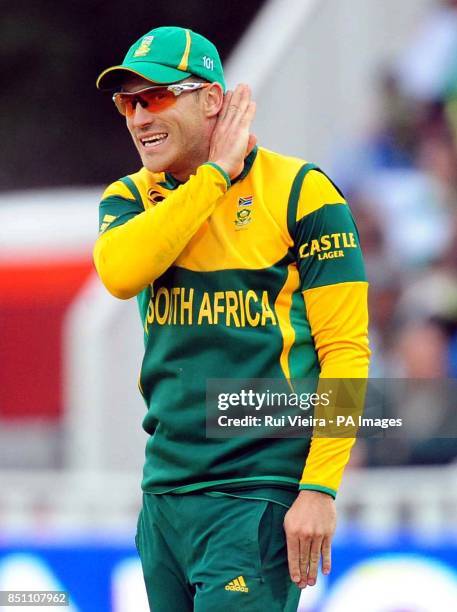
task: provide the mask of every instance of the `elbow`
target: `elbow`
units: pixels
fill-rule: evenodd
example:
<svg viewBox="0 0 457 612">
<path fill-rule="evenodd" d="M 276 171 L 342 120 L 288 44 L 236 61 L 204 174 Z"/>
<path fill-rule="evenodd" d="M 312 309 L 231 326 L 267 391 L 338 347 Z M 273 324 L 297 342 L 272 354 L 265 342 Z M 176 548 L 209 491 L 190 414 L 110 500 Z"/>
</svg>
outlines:
<svg viewBox="0 0 457 612">
<path fill-rule="evenodd" d="M 112 296 L 122 300 L 126 300 L 136 296 L 139 291 L 123 281 L 118 274 L 103 267 L 96 266 L 99 278 L 104 286 Z"/>
<path fill-rule="evenodd" d="M 113 265 L 112 258 L 105 258 L 103 251 L 103 245 L 98 242 L 95 247 L 93 255 L 94 264 L 99 277 L 102 283 L 111 295 L 119 299 L 126 300 L 136 296 L 141 288 L 134 287 L 128 278 L 124 278 L 125 276 L 119 266 Z"/>
<path fill-rule="evenodd" d="M 105 287 L 109 292 L 112 296 L 122 300 L 126 300 L 136 296 L 138 292 L 129 287 L 126 287 L 119 283 L 114 283 L 105 281 L 101 279 Z"/>
<path fill-rule="evenodd" d="M 334 341 L 331 345 L 324 347 L 320 347 L 318 351 L 321 368 L 321 373 L 325 373 L 325 377 L 334 378 L 368 378 L 369 363 L 371 354 L 367 338 L 355 339 L 342 338 Z"/>
</svg>

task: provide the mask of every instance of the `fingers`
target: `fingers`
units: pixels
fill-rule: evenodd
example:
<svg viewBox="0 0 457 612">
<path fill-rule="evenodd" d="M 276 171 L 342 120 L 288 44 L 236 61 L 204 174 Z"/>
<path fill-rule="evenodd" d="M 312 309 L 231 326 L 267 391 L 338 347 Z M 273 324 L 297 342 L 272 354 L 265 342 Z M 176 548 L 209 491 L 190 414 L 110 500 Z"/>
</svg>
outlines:
<svg viewBox="0 0 457 612">
<path fill-rule="evenodd" d="M 245 84 L 241 84 L 236 87 L 229 108 L 229 113 L 231 112 L 232 117 L 238 119 L 243 117 L 249 106 L 251 99 L 251 91 L 249 86 Z"/>
<path fill-rule="evenodd" d="M 296 583 L 299 588 L 305 588 L 316 584 L 319 564 L 322 554 L 322 566 L 324 574 L 329 574 L 331 567 L 331 542 L 330 538 L 315 537 L 307 539 L 296 536 L 286 536 L 287 543 L 288 563 L 291 580 Z"/>
<path fill-rule="evenodd" d="M 248 85 L 242 84 L 238 84 L 234 91 L 227 91 L 224 97 L 223 105 L 219 114 L 219 123 L 227 127 L 234 122 L 238 122 L 246 119 L 245 115 L 248 110 L 248 116 L 253 116 L 253 110 L 255 113 L 255 104 L 254 109 L 250 108 L 251 100 L 251 91 Z"/>
<path fill-rule="evenodd" d="M 309 562 L 307 581 L 308 586 L 314 586 L 317 580 L 317 575 L 320 558 L 321 556 L 322 538 L 314 538 L 310 547 Z"/>
<path fill-rule="evenodd" d="M 300 588 L 305 588 L 307 584 L 307 578 L 309 562 L 311 543 L 310 539 L 303 538 L 299 540 L 300 544 L 300 581 L 297 586 Z"/>
<path fill-rule="evenodd" d="M 298 538 L 292 537 L 286 537 L 287 543 L 287 547 L 288 563 L 290 576 L 292 581 L 298 584 L 300 582 L 301 576 L 300 568 L 299 563 L 300 550 Z"/>
<path fill-rule="evenodd" d="M 256 103 L 253 101 L 249 101 L 248 105 L 247 106 L 240 118 L 241 125 L 244 127 L 249 127 L 253 120 L 255 115 L 256 107 Z"/>
<path fill-rule="evenodd" d="M 324 537 L 322 545 L 322 570 L 324 575 L 328 575 L 331 570 L 331 541 L 329 537 Z"/>
<path fill-rule="evenodd" d="M 222 106 L 220 112 L 219 110 L 218 122 L 219 124 L 223 122 L 227 114 L 227 111 L 232 99 L 233 93 L 233 92 L 229 90 L 225 93 Z"/>
</svg>

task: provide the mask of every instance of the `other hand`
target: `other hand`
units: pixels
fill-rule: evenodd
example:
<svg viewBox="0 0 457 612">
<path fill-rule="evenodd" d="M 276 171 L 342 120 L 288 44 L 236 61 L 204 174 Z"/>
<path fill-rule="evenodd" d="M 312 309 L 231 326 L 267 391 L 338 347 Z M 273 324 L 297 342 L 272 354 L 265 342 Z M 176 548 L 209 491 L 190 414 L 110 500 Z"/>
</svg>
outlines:
<svg viewBox="0 0 457 612">
<path fill-rule="evenodd" d="M 329 574 L 331 569 L 331 544 L 336 525 L 336 511 L 334 499 L 327 494 L 316 491 L 306 490 L 300 492 L 297 498 L 285 515 L 284 528 L 286 536 L 289 568 L 291 579 L 300 588 L 316 585 L 318 566 L 322 557 L 322 570 L 324 574 Z"/>
</svg>

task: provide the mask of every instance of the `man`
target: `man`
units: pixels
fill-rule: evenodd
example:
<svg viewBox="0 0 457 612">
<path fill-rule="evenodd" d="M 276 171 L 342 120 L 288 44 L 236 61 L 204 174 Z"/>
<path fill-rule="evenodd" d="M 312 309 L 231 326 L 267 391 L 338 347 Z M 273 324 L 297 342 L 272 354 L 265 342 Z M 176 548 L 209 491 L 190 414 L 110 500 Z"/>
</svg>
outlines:
<svg viewBox="0 0 457 612">
<path fill-rule="evenodd" d="M 142 563 L 149 602 L 154 612 L 175 611 L 247 610 L 296 611 L 301 588 L 315 584 L 320 560 L 324 574 L 330 572 L 331 541 L 335 526 L 334 498 L 354 439 L 293 439 L 211 438 L 205 436 L 205 398 L 207 378 L 233 378 L 366 377 L 368 364 L 366 283 L 356 229 L 345 199 L 326 176 L 313 165 L 257 147 L 250 128 L 256 109 L 247 84 L 227 92 L 217 48 L 204 37 L 179 27 L 153 29 L 130 48 L 122 64 L 103 71 L 96 84 L 102 89 L 115 89 L 114 102 L 123 116 L 142 161 L 142 170 L 109 185 L 100 204 L 100 233 L 93 255 L 100 278 L 111 293 L 120 299 L 138 298 L 145 336 L 145 352 L 139 385 L 148 407 L 143 426 L 149 434 L 142 487 L 144 493 L 136 540 Z"/>
</svg>

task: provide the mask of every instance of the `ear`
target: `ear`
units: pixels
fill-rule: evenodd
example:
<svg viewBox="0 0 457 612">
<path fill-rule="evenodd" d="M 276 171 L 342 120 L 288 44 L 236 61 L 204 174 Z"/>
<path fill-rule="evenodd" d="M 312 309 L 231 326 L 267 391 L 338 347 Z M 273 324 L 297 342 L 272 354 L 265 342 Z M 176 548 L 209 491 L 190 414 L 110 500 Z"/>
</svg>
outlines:
<svg viewBox="0 0 457 612">
<path fill-rule="evenodd" d="M 224 96 L 223 89 L 219 83 L 214 82 L 204 89 L 204 112 L 206 117 L 210 118 L 216 116 L 219 112 L 223 104 Z"/>
</svg>

